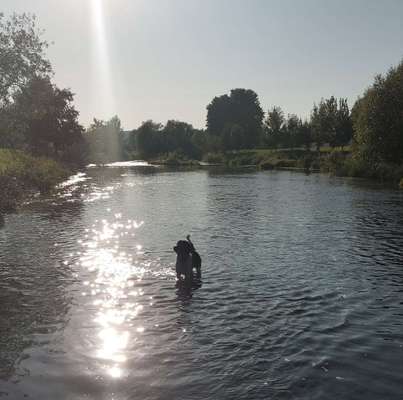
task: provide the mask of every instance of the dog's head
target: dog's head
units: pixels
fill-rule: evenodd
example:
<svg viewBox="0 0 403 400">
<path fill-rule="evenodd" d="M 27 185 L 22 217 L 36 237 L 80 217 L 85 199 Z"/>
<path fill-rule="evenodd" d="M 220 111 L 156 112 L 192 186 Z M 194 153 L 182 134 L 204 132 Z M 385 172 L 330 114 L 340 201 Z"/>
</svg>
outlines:
<svg viewBox="0 0 403 400">
<path fill-rule="evenodd" d="M 188 254 L 191 252 L 191 248 L 190 244 L 186 241 L 180 240 L 179 242 L 178 240 L 176 247 L 175 245 L 174 249 L 177 254 L 183 255 Z"/>
</svg>

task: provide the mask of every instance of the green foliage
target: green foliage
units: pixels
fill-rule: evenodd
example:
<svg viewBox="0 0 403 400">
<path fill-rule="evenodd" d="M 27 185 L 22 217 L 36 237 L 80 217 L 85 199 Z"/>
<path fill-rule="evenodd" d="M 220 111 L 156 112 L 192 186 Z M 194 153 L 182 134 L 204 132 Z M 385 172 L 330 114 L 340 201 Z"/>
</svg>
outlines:
<svg viewBox="0 0 403 400">
<path fill-rule="evenodd" d="M 137 153 L 142 157 L 146 158 L 160 154 L 164 152 L 164 149 L 162 143 L 162 137 L 161 135 L 162 125 L 158 123 L 154 123 L 151 119 L 147 121 L 143 122 L 141 126 L 137 130 L 133 132 L 135 145 Z"/>
<path fill-rule="evenodd" d="M 123 157 L 123 146 L 124 136 L 120 120 L 116 115 L 109 120 L 105 121 L 94 119 L 92 123 L 85 133 L 84 136 L 88 149 L 88 158 L 90 162 L 99 163 L 107 163 L 121 160 Z"/>
<path fill-rule="evenodd" d="M 45 57 L 45 51 L 49 44 L 41 38 L 43 32 L 37 28 L 35 16 L 29 14 L 13 15 L 7 19 L 4 15 L 0 13 L 0 147 L 27 150 L 36 155 L 44 155 L 68 162 L 82 164 L 85 156 L 85 146 L 82 134 L 84 129 L 78 122 L 78 113 L 72 104 L 73 96 L 70 90 L 62 89 L 51 83 L 50 77 L 52 73 L 51 65 Z M 78 153 L 73 153 L 76 149 L 81 149 Z"/>
<path fill-rule="evenodd" d="M 222 133 L 222 144 L 224 149 L 229 150 L 236 150 L 241 149 L 245 147 L 247 142 L 247 138 L 246 134 L 244 130 L 240 125 L 236 124 L 232 124 L 226 125 Z"/>
<path fill-rule="evenodd" d="M 13 99 L 13 103 L 8 106 L 5 112 L 10 116 L 11 123 L 8 129 L 12 132 L 20 132 L 24 138 L 24 142 L 27 148 L 34 154 L 51 156 L 62 157 L 65 150 L 74 144 L 83 141 L 83 128 L 78 122 L 78 113 L 72 104 L 73 99 L 73 95 L 68 89 L 60 89 L 50 82 L 50 78 L 42 78 L 36 77 L 31 80 L 25 86 L 14 93 Z"/>
<path fill-rule="evenodd" d="M 280 107 L 275 106 L 270 110 L 268 111 L 267 116 L 264 123 L 265 143 L 268 147 L 276 148 L 280 146 L 282 134 L 285 123 L 285 119 L 283 111 Z"/>
<path fill-rule="evenodd" d="M 185 122 L 174 120 L 170 120 L 163 126 L 150 120 L 145 122 L 138 128 L 131 133 L 130 141 L 133 145 L 133 149 L 138 156 L 142 158 L 151 158 L 168 153 L 173 153 L 182 154 L 185 158 L 200 159 L 203 152 L 207 151 L 209 147 L 209 139 L 204 132 L 193 128 L 193 126 Z"/>
<path fill-rule="evenodd" d="M 8 103 L 14 92 L 21 89 L 26 86 L 27 82 L 31 80 L 35 77 L 46 77 L 50 75 L 52 70 L 49 62 L 45 57 L 45 50 L 48 46 L 47 42 L 41 38 L 43 32 L 37 28 L 35 16 L 30 14 L 14 14 L 7 18 L 0 12 L 0 108 Z"/>
<path fill-rule="evenodd" d="M 299 117 L 294 114 L 289 114 L 286 119 L 283 112 L 280 107 L 275 106 L 267 112 L 267 117 L 265 121 L 265 129 L 264 144 L 271 148 L 294 148 L 305 147 L 309 149 L 312 141 L 311 130 L 310 124 L 307 122 L 303 122 Z"/>
<path fill-rule="evenodd" d="M 232 89 L 229 96 L 225 95 L 214 98 L 207 107 L 207 130 L 210 135 L 223 138 L 223 145 L 226 150 L 228 145 L 233 148 L 241 146 L 245 148 L 252 148 L 259 144 L 262 133 L 262 123 L 264 114 L 259 102 L 258 96 L 253 90 L 241 89 Z"/>
<path fill-rule="evenodd" d="M 5 212 L 13 210 L 21 199 L 30 191 L 34 191 L 47 192 L 68 176 L 69 172 L 58 163 L 53 160 L 45 158 L 36 158 L 29 155 L 24 152 L 6 149 L 0 149 L 0 187 L 2 188 L 0 196 L 0 212 Z"/>
<path fill-rule="evenodd" d="M 331 147 L 340 146 L 344 146 L 348 144 L 352 137 L 352 123 L 349 108 L 347 103 L 347 99 L 340 98 L 338 102 L 332 95 L 329 99 L 322 99 L 317 107 L 315 104 L 311 114 L 311 121 L 312 139 L 316 144 L 318 150 L 325 143 L 329 143 Z"/>
<path fill-rule="evenodd" d="M 357 101 L 352 111 L 355 134 L 354 132 L 354 138 L 356 145 L 356 154 L 365 160 L 374 163 L 383 162 L 399 164 L 403 163 L 403 61 L 397 67 L 391 68 L 385 76 L 377 76 L 372 86 L 365 92 L 364 96 Z"/>
<path fill-rule="evenodd" d="M 203 158 L 204 161 L 211 164 L 224 164 L 225 162 L 225 156 L 221 153 L 207 153 Z"/>
</svg>

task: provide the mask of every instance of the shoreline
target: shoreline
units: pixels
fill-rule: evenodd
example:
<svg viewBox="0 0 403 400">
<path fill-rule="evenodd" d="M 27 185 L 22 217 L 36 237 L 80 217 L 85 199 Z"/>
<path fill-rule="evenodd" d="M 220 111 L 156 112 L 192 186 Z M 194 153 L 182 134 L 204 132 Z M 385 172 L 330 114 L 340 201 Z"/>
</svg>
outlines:
<svg viewBox="0 0 403 400">
<path fill-rule="evenodd" d="M 151 165 L 159 165 L 167 167 L 205 168 L 214 167 L 219 167 L 240 169 L 275 170 L 284 170 L 308 173 L 323 173 L 340 177 L 364 178 L 375 182 L 386 183 L 403 190 L 403 166 L 382 162 L 370 164 L 353 157 L 350 148 L 337 148 L 333 149 L 325 147 L 319 151 L 302 149 L 256 149 L 225 152 L 209 153 L 205 155 L 202 160 L 191 160 L 172 155 L 146 159 Z"/>
<path fill-rule="evenodd" d="M 57 185 L 65 180 L 72 173 L 72 169 L 52 159 L 41 157 L 35 157 L 24 152 L 20 151 L 5 149 L 0 149 L 0 186 L 2 189 L 0 196 L 0 227 L 4 226 L 4 215 L 11 213 L 16 212 L 21 205 L 30 198 L 40 193 L 44 193 L 51 192 Z"/>
</svg>

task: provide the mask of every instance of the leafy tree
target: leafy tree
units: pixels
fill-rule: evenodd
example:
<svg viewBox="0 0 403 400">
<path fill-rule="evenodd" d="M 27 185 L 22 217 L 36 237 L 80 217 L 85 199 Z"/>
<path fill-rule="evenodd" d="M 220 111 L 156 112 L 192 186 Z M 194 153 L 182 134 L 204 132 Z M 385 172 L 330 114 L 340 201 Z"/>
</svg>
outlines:
<svg viewBox="0 0 403 400">
<path fill-rule="evenodd" d="M 229 124 L 224 128 L 222 140 L 223 140 L 223 145 L 226 150 L 238 150 L 243 148 L 247 139 L 245 132 L 242 126 L 235 124 Z"/>
<path fill-rule="evenodd" d="M 347 101 L 347 99 L 340 98 L 337 113 L 336 123 L 335 136 L 333 143 L 336 146 L 341 146 L 342 148 L 350 142 L 352 138 L 353 134 L 353 129 L 351 116 Z"/>
<path fill-rule="evenodd" d="M 299 147 L 301 144 L 300 134 L 302 125 L 302 121 L 297 115 L 293 114 L 289 114 L 286 122 L 283 135 L 284 139 L 283 146 L 291 148 L 294 147 Z"/>
<path fill-rule="evenodd" d="M 120 120 L 116 115 L 109 120 L 105 121 L 95 119 L 86 132 L 85 137 L 89 146 L 90 156 L 90 160 L 99 163 L 103 163 L 117 161 L 122 159 L 123 142 L 124 138 Z"/>
<path fill-rule="evenodd" d="M 239 89 L 232 89 L 230 96 L 232 105 L 231 110 L 233 114 L 233 123 L 238 125 L 243 128 L 244 132 L 246 133 L 245 142 L 245 147 L 252 148 L 258 144 L 262 133 L 262 124 L 264 113 L 260 105 L 257 94 L 253 90 Z"/>
<path fill-rule="evenodd" d="M 338 102 L 335 97 L 332 96 L 328 99 L 322 99 L 318 106 L 315 105 L 311 114 L 311 123 L 313 139 L 316 143 L 318 148 L 323 144 L 327 142 L 333 147 L 338 146 L 344 146 L 350 142 L 352 135 L 352 124 L 347 99 L 340 98 Z"/>
<path fill-rule="evenodd" d="M 231 104 L 231 98 L 227 95 L 223 95 L 218 97 L 214 97 L 212 101 L 207 107 L 207 129 L 210 135 L 217 136 L 221 136 L 225 125 L 232 121 Z"/>
<path fill-rule="evenodd" d="M 166 124 L 162 131 L 162 136 L 165 149 L 161 147 L 160 151 L 163 150 L 170 152 L 176 151 L 181 153 L 192 158 L 198 158 L 199 154 L 192 141 L 192 137 L 194 133 L 194 129 L 193 126 L 185 122 L 174 120 L 169 120 Z"/>
<path fill-rule="evenodd" d="M 223 137 L 225 128 L 232 125 L 236 125 L 242 128 L 245 133 L 245 139 L 242 147 L 250 148 L 256 146 L 260 140 L 262 132 L 262 122 L 264 114 L 259 102 L 258 96 L 254 91 L 245 89 L 234 89 L 230 91 L 230 96 L 226 95 L 215 97 L 207 107 L 207 131 L 213 136 L 218 136 Z"/>
<path fill-rule="evenodd" d="M 284 113 L 280 107 L 275 106 L 270 110 L 268 111 L 266 119 L 264 123 L 265 139 L 266 144 L 270 147 L 276 148 L 280 145 L 281 135 L 283 131 L 285 120 Z"/>
<path fill-rule="evenodd" d="M 314 104 L 310 117 L 310 123 L 311 127 L 312 137 L 313 140 L 316 144 L 317 152 L 320 148 L 324 142 L 324 138 L 321 126 L 321 120 L 320 122 L 321 117 L 319 114 L 319 107 L 315 104 Z"/>
<path fill-rule="evenodd" d="M 146 157 L 156 155 L 161 152 L 161 135 L 162 125 L 158 123 L 153 122 L 152 120 L 149 120 L 142 123 L 142 124 L 134 133 L 135 136 L 136 150 L 140 156 Z"/>
<path fill-rule="evenodd" d="M 210 143 L 209 141 L 210 137 L 205 130 L 194 129 L 191 140 L 198 153 L 200 156 L 205 153 L 208 153 L 210 150 Z"/>
<path fill-rule="evenodd" d="M 14 131 L 21 132 L 30 151 L 36 154 L 54 155 L 59 158 L 66 151 L 68 147 L 82 141 L 83 128 L 78 122 L 78 112 L 72 104 L 73 99 L 73 95 L 69 89 L 59 89 L 56 85 L 52 84 L 49 78 L 34 77 L 23 87 L 14 93 L 12 99 L 12 103 L 8 106 L 12 121 L 10 128 Z"/>
<path fill-rule="evenodd" d="M 403 60 L 397 67 L 391 68 L 385 76 L 378 75 L 373 84 L 356 103 L 353 109 L 354 139 L 357 145 L 356 152 L 366 160 L 372 163 L 382 162 L 380 161 L 401 164 L 403 160 Z"/>
<path fill-rule="evenodd" d="M 35 77 L 48 77 L 52 72 L 50 63 L 45 57 L 44 53 L 49 44 L 42 37 L 43 32 L 37 28 L 35 16 L 28 14 L 15 15 L 14 13 L 11 17 L 7 18 L 0 12 L 0 107 L 8 103 L 12 95 L 15 91 L 20 90 L 31 80 Z"/>
<path fill-rule="evenodd" d="M 310 123 L 308 121 L 304 121 L 300 127 L 300 131 L 299 136 L 300 137 L 299 141 L 300 145 L 304 146 L 308 151 L 311 147 L 312 141 L 312 132 Z"/>
</svg>

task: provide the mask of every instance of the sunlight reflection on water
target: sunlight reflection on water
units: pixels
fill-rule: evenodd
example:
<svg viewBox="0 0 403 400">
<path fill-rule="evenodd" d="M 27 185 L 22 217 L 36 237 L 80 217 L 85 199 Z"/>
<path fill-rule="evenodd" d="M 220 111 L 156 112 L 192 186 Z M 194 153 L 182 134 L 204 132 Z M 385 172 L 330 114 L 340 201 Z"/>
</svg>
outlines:
<svg viewBox="0 0 403 400">
<path fill-rule="evenodd" d="M 86 280 L 84 284 L 88 290 L 83 292 L 83 296 L 92 296 L 94 299 L 92 304 L 96 307 L 96 314 L 94 321 L 99 327 L 98 336 L 98 346 L 96 353 L 97 358 L 110 362 L 105 367 L 108 375 L 114 378 L 124 377 L 124 364 L 127 358 L 125 352 L 130 340 L 135 341 L 136 337 L 131 337 L 129 329 L 144 306 L 137 299 L 144 294 L 142 290 L 134 288 L 136 282 L 141 281 L 146 272 L 146 268 L 151 265 L 150 261 L 139 258 L 144 254 L 140 244 L 135 245 L 135 254 L 131 254 L 124 251 L 119 251 L 119 242 L 122 237 L 127 236 L 140 227 L 145 223 L 132 220 L 122 221 L 122 213 L 115 213 L 113 222 L 103 219 L 92 226 L 92 230 L 86 229 L 88 241 L 78 241 L 85 249 L 80 258 L 80 265 L 94 276 L 92 281 Z M 145 329 L 141 324 L 136 323 L 135 334 L 142 334 Z"/>
</svg>

